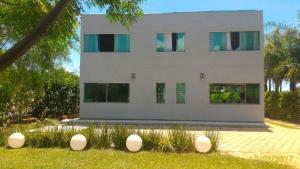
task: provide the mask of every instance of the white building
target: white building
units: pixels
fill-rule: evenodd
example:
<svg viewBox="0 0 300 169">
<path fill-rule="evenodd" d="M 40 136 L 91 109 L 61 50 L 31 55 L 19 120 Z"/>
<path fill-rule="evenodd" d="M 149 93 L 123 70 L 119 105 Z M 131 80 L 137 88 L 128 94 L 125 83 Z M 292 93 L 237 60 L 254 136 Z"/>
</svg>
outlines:
<svg viewBox="0 0 300 169">
<path fill-rule="evenodd" d="M 237 122 L 264 123 L 264 106 L 263 91 L 264 84 L 263 41 L 263 16 L 262 11 L 252 11 L 228 11 L 146 14 L 127 30 L 119 24 L 112 24 L 107 21 L 104 15 L 83 15 L 81 19 L 81 40 L 80 103 L 80 119 L 115 120 L 137 120 L 215 122 Z"/>
</svg>

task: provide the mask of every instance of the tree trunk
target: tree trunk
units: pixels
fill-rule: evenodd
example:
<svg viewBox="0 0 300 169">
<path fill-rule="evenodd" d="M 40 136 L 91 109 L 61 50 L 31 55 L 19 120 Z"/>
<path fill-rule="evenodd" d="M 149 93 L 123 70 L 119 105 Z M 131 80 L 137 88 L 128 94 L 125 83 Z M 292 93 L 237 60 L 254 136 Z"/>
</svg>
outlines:
<svg viewBox="0 0 300 169">
<path fill-rule="evenodd" d="M 280 86 L 280 82 L 276 81 L 274 82 L 275 86 L 275 92 L 278 93 L 279 91 Z"/>
<path fill-rule="evenodd" d="M 290 91 L 295 92 L 296 90 L 296 80 L 294 79 L 290 79 Z"/>
<path fill-rule="evenodd" d="M 269 81 L 267 82 L 269 82 L 268 86 L 269 90 L 269 92 L 271 92 L 271 88 L 272 82 L 271 84 L 272 80 L 270 78 Z"/>
<path fill-rule="evenodd" d="M 268 88 L 267 83 L 268 81 L 266 77 L 264 79 L 264 91 L 266 92 Z"/>
<path fill-rule="evenodd" d="M 11 65 L 18 59 L 24 55 L 29 49 L 37 43 L 48 30 L 56 21 L 61 13 L 62 13 L 64 9 L 72 0 L 60 0 L 47 15 L 41 21 L 32 31 L 21 40 L 15 44 L 15 45 L 2 55 L 0 55 L 0 72 L 4 70 Z"/>
</svg>

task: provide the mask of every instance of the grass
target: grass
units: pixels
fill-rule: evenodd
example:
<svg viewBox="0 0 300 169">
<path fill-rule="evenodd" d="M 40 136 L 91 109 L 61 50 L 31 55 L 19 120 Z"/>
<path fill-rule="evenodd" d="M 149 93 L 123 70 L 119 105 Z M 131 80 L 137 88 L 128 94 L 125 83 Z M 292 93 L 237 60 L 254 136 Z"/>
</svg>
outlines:
<svg viewBox="0 0 300 169">
<path fill-rule="evenodd" d="M 291 167 L 275 163 L 253 160 L 244 159 L 227 155 L 222 155 L 218 153 L 205 154 L 189 153 L 172 153 L 150 152 L 129 153 L 121 151 L 109 150 L 102 150 L 92 149 L 79 152 L 71 151 L 68 149 L 52 148 L 44 149 L 36 148 L 6 149 L 0 146 L 0 168 L 20 169 L 41 168 L 45 169 L 68 168 L 83 168 L 88 169 L 92 168 L 111 169 L 133 169 L 137 168 L 150 169 L 158 169 L 162 168 L 167 169 L 188 169 L 192 168 L 215 169 L 261 169 L 291 169 Z"/>
</svg>

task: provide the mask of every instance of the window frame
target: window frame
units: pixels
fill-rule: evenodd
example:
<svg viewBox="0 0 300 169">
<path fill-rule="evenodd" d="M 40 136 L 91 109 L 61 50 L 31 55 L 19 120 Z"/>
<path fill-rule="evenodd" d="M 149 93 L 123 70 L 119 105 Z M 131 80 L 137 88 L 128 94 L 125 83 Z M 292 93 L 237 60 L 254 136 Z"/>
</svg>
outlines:
<svg viewBox="0 0 300 169">
<path fill-rule="evenodd" d="M 250 30 L 246 31 L 230 31 L 224 32 L 224 30 L 223 33 L 226 33 L 226 50 L 211 50 L 210 43 L 210 33 L 215 33 L 222 32 L 222 31 L 217 31 L 209 32 L 208 37 L 208 46 L 209 52 L 217 52 L 232 51 L 241 51 L 239 52 L 248 51 L 248 52 L 255 51 L 261 51 L 261 31 L 259 30 Z M 258 48 L 256 49 L 241 49 L 241 43 L 242 45 L 241 37 L 241 33 L 243 32 L 257 32 L 258 34 Z M 235 32 L 238 32 L 239 34 L 239 48 L 234 50 L 230 47 L 229 49 L 228 47 L 228 42 L 231 46 L 231 37 L 230 34 Z"/>
<path fill-rule="evenodd" d="M 260 83 L 209 83 L 209 103 L 213 105 L 261 105 L 260 87 Z M 219 85 L 217 84 L 221 85 L 219 84 L 226 85 L 237 85 L 244 86 L 245 90 L 245 99 L 244 97 L 245 102 L 243 103 L 213 103 L 211 100 L 211 85 L 214 85 L 212 84 L 216 84 Z M 247 103 L 247 85 L 258 85 L 258 103 Z"/>
<path fill-rule="evenodd" d="M 155 51 L 158 53 L 171 52 L 177 53 L 178 51 L 179 53 L 182 52 L 186 52 L 186 32 L 156 32 L 155 45 L 155 49 L 156 47 Z M 158 40 L 157 38 L 158 34 L 171 34 L 171 48 L 170 52 L 169 50 L 164 50 L 162 51 L 158 50 L 157 45 L 157 40 Z M 176 51 L 173 51 L 173 34 L 180 34 L 178 33 L 183 33 L 184 35 L 184 50 L 180 50 L 180 51 L 177 50 L 178 48 L 178 46 L 177 46 L 176 46 L 176 50 Z M 177 42 L 176 40 L 176 44 L 177 45 Z"/>
<path fill-rule="evenodd" d="M 184 82 L 176 82 L 176 99 L 176 104 L 186 104 L 186 83 Z M 178 98 L 178 94 L 180 93 L 177 93 L 178 91 L 177 90 L 178 86 L 177 85 L 182 85 L 183 83 L 184 87 L 184 92 L 183 99 L 184 97 L 183 102 L 179 102 Z"/>
<path fill-rule="evenodd" d="M 130 53 L 131 51 L 131 34 L 129 33 L 84 33 L 83 36 L 83 53 L 125 53 L 123 54 L 127 53 Z M 106 35 L 108 34 L 113 34 L 114 36 L 113 41 L 114 39 L 114 47 L 113 51 L 101 51 L 100 48 L 101 40 L 99 45 L 99 36 L 102 35 Z M 115 46 L 117 45 L 116 42 L 116 35 L 128 35 L 129 41 L 129 50 L 127 51 L 117 51 Z M 98 50 L 93 52 L 87 51 L 85 49 L 85 36 L 87 35 L 97 35 L 98 49 Z"/>
<path fill-rule="evenodd" d="M 155 92 L 156 104 L 166 104 L 166 83 L 164 82 L 157 82 L 155 85 Z M 163 98 L 163 102 L 157 102 L 159 101 L 158 98 L 159 98 L 158 95 L 159 94 L 158 91 L 158 85 L 160 85 L 163 84 L 164 85 Z"/>
<path fill-rule="evenodd" d="M 84 83 L 84 95 L 83 102 L 86 103 L 130 103 L 130 83 L 125 83 L 127 82 L 121 83 L 123 82 L 117 83 L 102 83 L 94 82 L 90 82 L 88 83 Z M 108 101 L 108 95 L 109 89 L 108 91 L 109 85 L 110 84 L 124 84 L 128 85 L 128 100 L 129 101 L 123 102 Z M 104 91 L 106 91 L 105 96 L 105 101 L 86 101 L 85 95 L 86 91 L 85 86 L 87 84 L 98 84 L 105 85 L 106 90 Z"/>
<path fill-rule="evenodd" d="M 219 52 L 228 51 L 227 46 L 228 46 L 227 42 L 228 44 L 228 32 L 223 32 L 225 31 L 221 32 L 223 31 L 215 31 L 213 32 L 209 32 L 208 37 L 208 45 L 209 51 L 214 52 Z M 211 49 L 211 34 L 213 34 L 214 33 L 226 33 L 226 39 L 225 50 L 215 50 Z"/>
</svg>

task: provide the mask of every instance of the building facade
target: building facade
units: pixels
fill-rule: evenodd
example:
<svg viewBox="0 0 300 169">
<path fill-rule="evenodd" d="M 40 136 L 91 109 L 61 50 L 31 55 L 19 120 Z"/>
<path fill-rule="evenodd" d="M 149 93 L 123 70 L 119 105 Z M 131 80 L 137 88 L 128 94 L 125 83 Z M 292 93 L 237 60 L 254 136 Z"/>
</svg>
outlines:
<svg viewBox="0 0 300 169">
<path fill-rule="evenodd" d="M 81 45 L 80 78 L 80 119 L 121 120 L 148 120 L 181 121 L 232 122 L 256 122 L 260 123 L 264 121 L 264 101 L 263 94 L 264 88 L 263 33 L 263 16 L 262 11 L 228 11 L 146 14 L 135 23 L 127 30 L 119 24 L 112 24 L 107 21 L 104 15 L 83 15 L 81 19 Z"/>
</svg>

